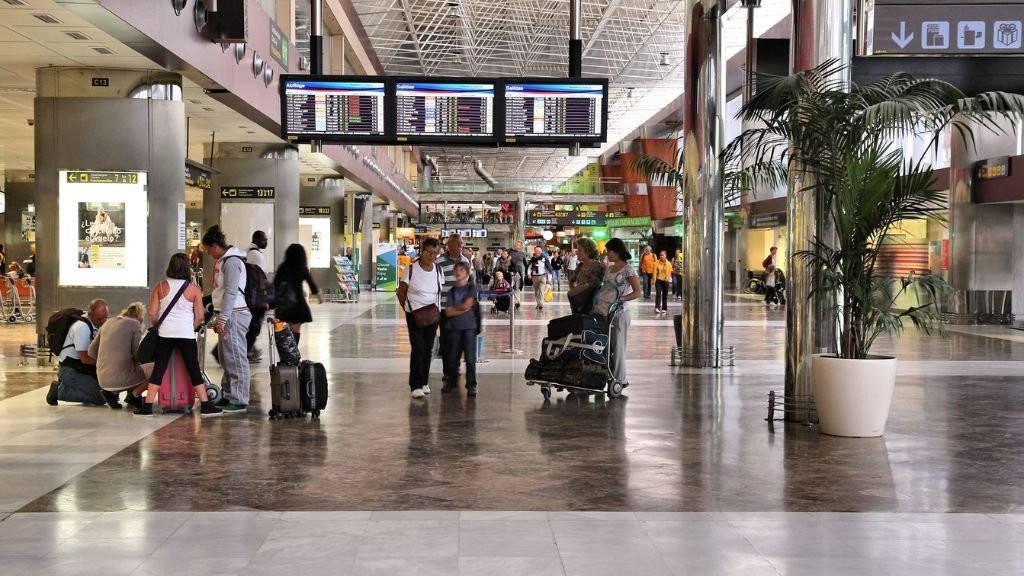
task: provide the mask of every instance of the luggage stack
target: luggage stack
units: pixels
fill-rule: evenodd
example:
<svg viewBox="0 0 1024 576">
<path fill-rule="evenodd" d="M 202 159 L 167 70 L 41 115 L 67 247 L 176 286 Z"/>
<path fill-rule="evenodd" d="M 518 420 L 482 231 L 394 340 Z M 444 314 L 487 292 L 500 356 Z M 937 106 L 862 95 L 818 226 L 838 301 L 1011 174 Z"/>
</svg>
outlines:
<svg viewBox="0 0 1024 576">
<path fill-rule="evenodd" d="M 591 390 L 602 390 L 609 379 L 608 369 L 609 346 L 608 327 L 605 319 L 590 315 L 574 314 L 550 320 L 548 324 L 547 337 L 543 339 L 540 358 L 531 360 L 525 375 L 528 380 Z"/>
<path fill-rule="evenodd" d="M 272 405 L 269 415 L 271 419 L 294 418 L 304 418 L 308 413 L 314 421 L 319 419 L 320 412 L 325 409 L 328 396 L 328 385 L 325 367 L 321 363 L 307 360 L 302 360 L 290 328 L 283 322 L 268 319 L 270 344 L 271 401 Z"/>
</svg>

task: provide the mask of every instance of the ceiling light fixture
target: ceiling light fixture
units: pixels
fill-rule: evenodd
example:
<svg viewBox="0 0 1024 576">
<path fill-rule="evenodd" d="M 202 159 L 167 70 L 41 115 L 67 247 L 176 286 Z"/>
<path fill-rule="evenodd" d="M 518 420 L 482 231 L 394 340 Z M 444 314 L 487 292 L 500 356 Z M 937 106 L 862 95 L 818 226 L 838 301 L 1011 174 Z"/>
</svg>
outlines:
<svg viewBox="0 0 1024 576">
<path fill-rule="evenodd" d="M 629 86 L 626 90 L 626 97 L 629 98 L 633 98 L 634 92 L 634 88 Z"/>
<path fill-rule="evenodd" d="M 452 19 L 460 19 L 461 17 L 459 10 L 460 5 L 456 2 L 448 2 L 448 17 Z"/>
<path fill-rule="evenodd" d="M 669 66 L 671 63 L 669 59 L 669 56 L 667 52 L 661 52 L 660 54 L 660 58 L 659 65 L 664 66 Z"/>
</svg>

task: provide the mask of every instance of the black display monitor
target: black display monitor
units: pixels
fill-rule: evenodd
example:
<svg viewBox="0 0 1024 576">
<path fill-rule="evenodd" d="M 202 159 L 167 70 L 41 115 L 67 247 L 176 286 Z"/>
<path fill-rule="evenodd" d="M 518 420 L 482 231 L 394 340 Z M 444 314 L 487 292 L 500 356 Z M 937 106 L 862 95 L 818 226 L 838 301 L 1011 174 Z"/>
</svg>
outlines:
<svg viewBox="0 0 1024 576">
<path fill-rule="evenodd" d="M 379 77 L 282 75 L 280 79 L 282 138 L 292 142 L 306 142 L 313 140 L 348 142 L 382 142 L 388 140 L 386 127 L 388 114 L 387 79 Z"/>
<path fill-rule="evenodd" d="M 395 140 L 401 143 L 459 143 L 496 144 L 498 137 L 495 112 L 498 83 L 491 80 L 467 78 L 394 78 Z"/>
<path fill-rule="evenodd" d="M 566 144 L 574 142 L 589 145 L 604 143 L 607 139 L 608 109 L 608 79 L 570 79 L 544 78 L 540 79 L 506 79 L 503 84 L 503 135 L 501 142 L 506 145 L 539 145 Z"/>
</svg>

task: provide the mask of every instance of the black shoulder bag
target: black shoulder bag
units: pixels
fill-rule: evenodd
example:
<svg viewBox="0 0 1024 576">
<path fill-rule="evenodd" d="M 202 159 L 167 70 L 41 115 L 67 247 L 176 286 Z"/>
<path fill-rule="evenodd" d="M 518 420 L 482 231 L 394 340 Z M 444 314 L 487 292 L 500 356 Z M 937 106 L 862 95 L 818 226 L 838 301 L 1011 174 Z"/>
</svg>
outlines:
<svg viewBox="0 0 1024 576">
<path fill-rule="evenodd" d="M 156 351 L 159 345 L 160 337 L 158 331 L 159 327 L 190 284 L 190 282 L 185 281 L 182 286 L 161 315 L 157 322 L 152 326 L 148 330 L 141 340 L 135 356 L 136 361 L 142 364 L 151 363 L 155 361 L 155 357 Z"/>
</svg>

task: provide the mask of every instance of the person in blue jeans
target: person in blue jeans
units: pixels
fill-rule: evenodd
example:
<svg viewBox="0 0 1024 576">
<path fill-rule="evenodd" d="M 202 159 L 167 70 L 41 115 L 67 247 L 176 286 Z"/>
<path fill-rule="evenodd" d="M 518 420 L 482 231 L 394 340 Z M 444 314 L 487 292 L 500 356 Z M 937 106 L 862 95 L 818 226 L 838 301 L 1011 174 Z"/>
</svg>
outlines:
<svg viewBox="0 0 1024 576">
<path fill-rule="evenodd" d="M 446 382 L 442 389 L 442 394 L 457 390 L 460 363 L 464 354 L 466 365 L 466 387 L 468 396 L 476 396 L 477 392 L 476 369 L 475 371 L 477 338 L 479 327 L 478 288 L 469 281 L 470 271 L 468 264 L 460 261 L 455 264 L 454 270 L 456 283 L 448 292 L 443 322 L 445 326 L 443 334 L 447 341 L 445 350 L 448 355 L 445 367 L 449 372 L 446 376 Z"/>
</svg>

